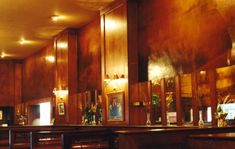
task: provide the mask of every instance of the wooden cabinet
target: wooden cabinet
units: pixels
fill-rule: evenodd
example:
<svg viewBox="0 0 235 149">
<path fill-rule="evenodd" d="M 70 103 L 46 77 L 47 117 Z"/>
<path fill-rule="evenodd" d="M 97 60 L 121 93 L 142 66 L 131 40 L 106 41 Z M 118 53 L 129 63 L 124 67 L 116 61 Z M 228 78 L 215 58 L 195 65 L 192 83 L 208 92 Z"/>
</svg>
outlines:
<svg viewBox="0 0 235 149">
<path fill-rule="evenodd" d="M 168 123 L 174 123 L 172 124 L 182 125 L 181 106 L 181 91 L 180 76 L 177 75 L 177 76 L 171 78 L 165 79 L 161 79 L 161 97 L 162 115 L 162 124 L 165 125 Z"/>
</svg>

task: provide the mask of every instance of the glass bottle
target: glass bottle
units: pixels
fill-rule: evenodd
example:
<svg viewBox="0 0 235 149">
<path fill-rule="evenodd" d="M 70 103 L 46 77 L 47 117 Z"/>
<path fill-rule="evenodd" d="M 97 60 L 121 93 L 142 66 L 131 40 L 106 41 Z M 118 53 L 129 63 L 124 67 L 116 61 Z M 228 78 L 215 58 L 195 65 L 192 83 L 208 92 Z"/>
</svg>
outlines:
<svg viewBox="0 0 235 149">
<path fill-rule="evenodd" d="M 204 122 L 202 118 L 202 111 L 199 111 L 199 117 L 198 126 L 204 126 Z"/>
<path fill-rule="evenodd" d="M 147 116 L 146 125 L 149 126 L 151 125 L 150 114 L 151 113 L 147 113 Z"/>
</svg>

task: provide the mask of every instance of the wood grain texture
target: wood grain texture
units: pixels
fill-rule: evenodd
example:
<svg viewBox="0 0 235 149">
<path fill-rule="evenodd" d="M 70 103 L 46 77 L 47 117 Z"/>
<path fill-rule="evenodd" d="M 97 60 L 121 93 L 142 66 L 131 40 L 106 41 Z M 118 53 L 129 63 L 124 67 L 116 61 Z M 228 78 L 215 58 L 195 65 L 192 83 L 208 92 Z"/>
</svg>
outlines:
<svg viewBox="0 0 235 149">
<path fill-rule="evenodd" d="M 121 76 L 122 74 L 125 75 L 125 81 L 115 80 L 111 80 L 111 82 L 107 84 L 103 81 L 102 89 L 103 101 L 103 107 L 106 107 L 107 94 L 112 92 L 116 92 L 123 91 L 124 93 L 125 99 L 124 103 L 125 107 L 125 116 L 124 121 L 115 122 L 111 122 L 108 124 L 116 125 L 121 124 L 125 124 L 129 123 L 129 102 L 128 79 L 128 56 L 127 33 L 127 19 L 126 2 L 120 2 L 111 7 L 101 16 L 102 20 L 101 24 L 102 44 L 102 57 L 103 55 L 102 62 L 102 78 L 104 79 L 107 74 L 113 79 L 114 74 Z M 106 112 L 104 112 L 104 124 L 107 123 L 107 117 Z M 118 85 L 113 82 L 117 82 L 119 81 Z M 105 108 L 104 111 L 107 111 Z"/>
<path fill-rule="evenodd" d="M 78 78 L 78 41 L 77 43 L 78 38 L 77 34 L 78 30 L 76 29 L 69 29 L 68 32 L 68 87 L 69 91 L 68 100 L 68 123 L 72 124 L 76 124 L 77 123 L 78 115 L 78 111 L 77 95 L 78 85 L 79 87 Z"/>
<path fill-rule="evenodd" d="M 68 89 L 68 53 L 69 49 L 68 44 L 69 46 L 68 39 L 69 35 L 67 30 L 66 30 L 60 34 L 55 38 L 56 50 L 56 73 L 55 78 L 56 82 L 55 83 L 55 87 L 60 90 L 62 89 L 64 90 Z M 55 123 L 58 124 L 66 124 L 68 121 L 68 117 L 69 113 L 68 112 L 68 96 L 61 98 L 56 97 L 55 104 L 56 109 L 55 112 Z M 60 103 L 64 104 L 64 113 L 63 115 L 59 115 L 59 104 L 62 104 Z"/>
<path fill-rule="evenodd" d="M 101 40 L 100 23 L 100 19 L 96 17 L 93 21 L 84 26 L 79 29 L 78 38 L 78 92 L 83 92 L 89 90 L 101 89 Z"/>
<path fill-rule="evenodd" d="M 161 119 L 162 117 L 162 125 L 167 125 L 167 114 L 166 116 L 167 109 L 166 96 L 165 91 L 166 93 L 166 85 L 165 84 L 166 80 L 165 79 L 161 79 L 160 83 L 161 85 L 161 105 L 162 109 L 161 107 L 162 112 L 161 110 L 162 115 Z"/>
<path fill-rule="evenodd" d="M 177 120 L 177 125 L 182 125 L 182 118 L 183 120 L 182 115 L 182 110 L 181 105 L 182 107 L 181 90 L 181 79 L 179 75 L 178 74 L 175 78 L 175 88 L 176 100 L 176 104 Z"/>
<path fill-rule="evenodd" d="M 54 86 L 54 82 L 55 63 L 50 62 L 46 60 L 46 56 L 54 56 L 54 50 L 52 42 L 51 44 L 46 47 L 38 52 L 30 56 L 24 60 L 23 65 L 22 76 L 23 80 L 22 87 L 22 100 L 25 101 L 50 97 L 53 95 L 52 93 Z"/>
<path fill-rule="evenodd" d="M 56 88 L 59 89 L 64 89 L 68 88 L 68 36 L 69 36 L 67 31 L 63 31 L 60 35 L 59 34 L 55 40 L 56 44 Z"/>
<path fill-rule="evenodd" d="M 13 106 L 15 103 L 15 96 L 19 96 L 16 94 L 20 94 L 20 87 L 18 91 L 16 87 L 15 89 L 15 80 L 18 78 L 15 78 L 15 65 L 18 64 L 13 61 L 8 60 L 4 61 L 1 60 L 0 63 L 0 84 L 1 88 L 0 93 L 0 105 L 3 106 Z M 17 86 L 17 88 L 19 84 L 16 84 Z"/>
<path fill-rule="evenodd" d="M 130 105 L 129 109 L 130 113 L 130 124 L 133 125 L 146 125 L 147 115 L 147 113 L 150 113 L 150 119 L 152 123 L 153 124 L 154 124 L 153 120 L 152 109 L 152 85 L 150 81 L 146 82 L 138 83 L 130 85 Z M 138 102 L 146 104 L 142 106 L 133 106 L 133 102 Z"/>
</svg>

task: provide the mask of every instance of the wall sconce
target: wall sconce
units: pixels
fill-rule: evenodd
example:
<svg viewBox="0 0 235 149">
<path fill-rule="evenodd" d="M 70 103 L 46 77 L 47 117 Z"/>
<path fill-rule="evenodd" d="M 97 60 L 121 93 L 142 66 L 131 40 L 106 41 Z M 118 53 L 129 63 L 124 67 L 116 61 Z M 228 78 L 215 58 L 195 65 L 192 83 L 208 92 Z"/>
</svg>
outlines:
<svg viewBox="0 0 235 149">
<path fill-rule="evenodd" d="M 68 90 L 62 89 L 58 90 L 55 88 L 54 87 L 53 94 L 57 97 L 55 98 L 64 99 L 67 95 L 68 97 Z"/>
<path fill-rule="evenodd" d="M 124 79 L 125 79 L 125 75 L 123 74 L 122 74 L 119 76 L 118 74 L 114 74 L 112 78 L 109 78 L 111 77 L 107 74 L 106 74 L 104 79 L 104 83 L 105 81 L 106 83 L 113 80 Z"/>
<path fill-rule="evenodd" d="M 123 81 L 121 81 L 125 79 L 125 75 L 124 74 L 118 75 L 119 74 L 114 74 L 112 78 L 109 78 L 111 77 L 107 74 L 106 73 L 104 80 L 104 81 L 106 85 L 104 86 L 108 86 L 110 83 L 110 85 L 113 89 L 114 90 L 118 89 L 116 88 L 121 88 L 118 86 L 123 86 L 121 85 Z"/>
</svg>

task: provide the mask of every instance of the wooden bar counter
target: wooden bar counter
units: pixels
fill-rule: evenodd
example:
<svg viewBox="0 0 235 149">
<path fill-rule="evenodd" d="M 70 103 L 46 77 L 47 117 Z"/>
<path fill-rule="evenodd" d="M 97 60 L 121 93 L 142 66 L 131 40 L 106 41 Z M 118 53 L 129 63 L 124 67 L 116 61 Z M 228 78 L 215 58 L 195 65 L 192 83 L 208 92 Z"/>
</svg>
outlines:
<svg viewBox="0 0 235 149">
<path fill-rule="evenodd" d="M 154 148 L 163 149 L 186 149 L 191 147 L 195 141 L 195 136 L 207 139 L 211 136 L 206 134 L 210 134 L 214 137 L 217 137 L 216 143 L 218 139 L 227 138 L 230 136 L 233 138 L 235 133 L 235 126 L 227 127 L 215 127 L 211 126 L 199 127 L 193 126 L 189 127 L 179 126 L 158 126 L 160 125 L 152 126 L 133 126 L 129 125 L 125 126 L 113 126 L 101 125 L 93 126 L 87 125 L 89 126 L 83 125 L 55 125 L 53 126 L 18 126 L 0 127 L 0 132 L 7 132 L 10 130 L 25 130 L 30 132 L 43 131 L 64 131 L 68 130 L 69 131 L 73 130 L 79 133 L 79 131 L 86 130 L 90 131 L 102 129 L 108 130 L 111 134 L 114 144 L 113 148 L 122 149 L 150 149 Z M 79 135 L 74 135 L 75 137 Z"/>
<path fill-rule="evenodd" d="M 206 134 L 192 135 L 189 137 L 188 144 L 188 148 L 191 149 L 234 149 L 235 147 L 235 132 L 231 132 L 229 133 L 212 133 Z"/>
</svg>

